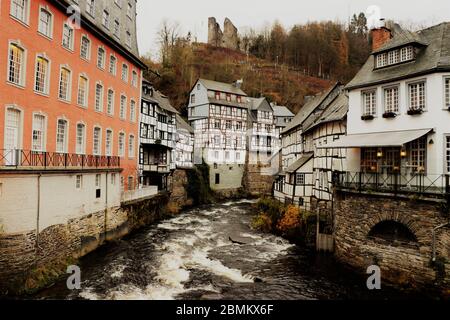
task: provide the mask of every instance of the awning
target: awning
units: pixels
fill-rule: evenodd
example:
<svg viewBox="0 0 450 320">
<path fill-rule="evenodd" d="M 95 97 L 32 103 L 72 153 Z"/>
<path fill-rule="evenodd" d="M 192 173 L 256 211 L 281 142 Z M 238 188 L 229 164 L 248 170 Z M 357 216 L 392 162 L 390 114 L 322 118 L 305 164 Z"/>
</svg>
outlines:
<svg viewBox="0 0 450 320">
<path fill-rule="evenodd" d="M 286 173 L 292 173 L 298 170 L 310 160 L 313 158 L 313 153 L 309 153 L 302 155 L 302 157 L 295 162 L 290 166 L 287 168 Z"/>
<path fill-rule="evenodd" d="M 383 147 L 401 147 L 406 144 L 422 137 L 434 130 L 432 129 L 423 129 L 419 130 L 396 131 L 377 133 L 359 134 L 343 136 L 338 140 L 318 147 L 320 149 L 340 148 Z"/>
</svg>

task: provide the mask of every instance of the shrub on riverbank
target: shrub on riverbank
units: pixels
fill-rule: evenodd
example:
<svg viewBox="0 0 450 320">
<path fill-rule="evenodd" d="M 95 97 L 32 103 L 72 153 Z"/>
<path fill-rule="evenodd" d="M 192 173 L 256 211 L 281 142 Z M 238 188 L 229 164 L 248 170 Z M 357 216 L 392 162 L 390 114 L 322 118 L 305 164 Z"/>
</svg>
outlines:
<svg viewBox="0 0 450 320">
<path fill-rule="evenodd" d="M 261 198 L 255 206 L 257 213 L 253 219 L 252 223 L 252 227 L 263 232 L 276 234 L 296 243 L 305 243 L 310 237 L 309 235 L 311 230 L 315 230 L 316 219 L 314 214 L 312 214 L 293 205 L 285 205 L 279 201 L 271 198 Z"/>
<path fill-rule="evenodd" d="M 213 192 L 210 187 L 209 183 L 210 179 L 209 174 L 209 167 L 204 161 L 202 164 L 194 166 L 193 170 L 187 170 L 188 178 L 187 193 L 189 198 L 193 199 L 194 205 L 209 204 L 214 202 L 214 196 Z"/>
</svg>

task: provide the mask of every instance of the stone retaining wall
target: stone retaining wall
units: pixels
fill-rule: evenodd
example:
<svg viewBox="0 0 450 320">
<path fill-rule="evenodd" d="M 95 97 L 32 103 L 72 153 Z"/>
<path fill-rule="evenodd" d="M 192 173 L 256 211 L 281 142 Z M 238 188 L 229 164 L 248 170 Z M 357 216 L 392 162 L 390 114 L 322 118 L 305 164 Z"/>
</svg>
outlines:
<svg viewBox="0 0 450 320">
<path fill-rule="evenodd" d="M 440 289 L 450 288 L 450 228 L 441 229 L 437 234 L 436 250 L 438 256 L 437 263 L 432 263 L 432 234 L 435 227 L 449 222 L 448 215 L 441 203 L 429 201 L 406 199 L 402 200 L 384 195 L 350 193 L 336 190 L 334 215 L 335 221 L 335 254 L 338 260 L 355 268 L 362 273 L 366 272 L 368 266 L 377 265 L 382 269 L 382 281 L 410 288 L 434 287 Z M 372 228 L 382 221 L 393 221 L 403 224 L 416 236 L 418 242 L 401 242 L 368 237 Z"/>
<path fill-rule="evenodd" d="M 167 213 L 166 208 L 168 201 L 168 195 L 159 195 L 152 198 L 141 201 L 130 202 L 125 205 L 75 219 L 70 220 L 67 224 L 54 225 L 39 232 L 35 230 L 19 234 L 0 234 L 0 294 L 13 294 L 34 291 L 53 282 L 57 278 L 65 273 L 68 265 L 75 263 L 76 259 L 80 258 L 93 251 L 106 242 L 116 240 L 140 228 L 163 218 Z"/>
</svg>

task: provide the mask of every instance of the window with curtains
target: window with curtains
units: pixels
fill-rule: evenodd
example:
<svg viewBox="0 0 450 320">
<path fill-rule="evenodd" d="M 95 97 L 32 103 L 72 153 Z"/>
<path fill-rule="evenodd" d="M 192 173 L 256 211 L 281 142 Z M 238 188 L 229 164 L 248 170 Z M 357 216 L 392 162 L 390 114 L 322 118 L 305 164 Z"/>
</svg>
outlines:
<svg viewBox="0 0 450 320">
<path fill-rule="evenodd" d="M 15 44 L 9 44 L 9 56 L 8 63 L 9 61 L 8 70 L 8 81 L 15 84 L 20 85 L 24 85 L 25 79 L 25 53 L 24 49 L 19 46 Z"/>
<path fill-rule="evenodd" d="M 78 90 L 78 96 L 77 101 L 78 105 L 82 106 L 83 107 L 87 107 L 88 95 L 88 80 L 86 77 L 82 76 L 79 77 Z"/>
<path fill-rule="evenodd" d="M 36 57 L 35 80 L 35 91 L 38 92 L 46 94 L 49 92 L 49 61 L 45 58 L 41 56 Z"/>
<path fill-rule="evenodd" d="M 59 85 L 59 91 L 58 95 L 60 99 L 66 101 L 70 101 L 71 76 L 71 71 L 66 68 L 61 68 L 60 74 Z"/>
</svg>

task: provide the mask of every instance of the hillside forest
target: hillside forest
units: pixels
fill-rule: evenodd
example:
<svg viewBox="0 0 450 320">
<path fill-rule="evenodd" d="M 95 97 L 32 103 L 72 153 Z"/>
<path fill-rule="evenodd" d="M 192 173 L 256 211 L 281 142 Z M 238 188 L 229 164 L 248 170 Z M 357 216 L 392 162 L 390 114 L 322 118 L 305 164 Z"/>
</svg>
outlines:
<svg viewBox="0 0 450 320">
<path fill-rule="evenodd" d="M 350 24 L 329 21 L 323 22 L 312 22 L 296 25 L 288 30 L 279 22 L 275 22 L 271 27 L 259 32 L 252 30 L 240 36 L 240 51 L 230 50 L 192 41 L 191 34 L 180 35 L 178 23 L 163 22 L 158 34 L 160 47 L 160 61 L 153 61 L 147 57 L 143 57 L 149 68 L 145 75 L 156 88 L 168 96 L 173 104 L 182 114 L 186 116 L 186 104 L 188 100 L 189 92 L 197 79 L 203 78 L 230 83 L 243 78 L 243 90 L 250 96 L 256 97 L 265 96 L 272 102 L 289 107 L 293 112 L 297 112 L 304 103 L 305 97 L 317 94 L 336 81 L 344 83 L 350 80 L 366 60 L 370 52 L 369 34 L 365 14 L 353 15 Z"/>
</svg>

